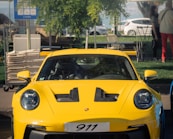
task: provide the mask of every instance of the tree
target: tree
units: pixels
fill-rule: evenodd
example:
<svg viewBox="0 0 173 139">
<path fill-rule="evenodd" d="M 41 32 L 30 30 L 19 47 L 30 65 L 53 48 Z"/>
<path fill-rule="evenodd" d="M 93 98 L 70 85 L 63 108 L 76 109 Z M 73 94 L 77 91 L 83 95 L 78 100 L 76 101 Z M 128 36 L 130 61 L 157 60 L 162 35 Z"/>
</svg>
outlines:
<svg viewBox="0 0 173 139">
<path fill-rule="evenodd" d="M 91 26 L 98 24 L 99 22 L 100 17 L 99 16 L 102 11 L 105 11 L 106 14 L 113 16 L 118 15 L 121 13 L 126 14 L 125 10 L 123 9 L 123 5 L 125 5 L 126 0 L 31 0 L 32 4 L 39 8 L 39 14 L 38 21 L 43 20 L 45 21 L 46 25 L 46 30 L 49 31 L 54 31 L 61 32 L 64 28 L 69 27 L 72 31 L 74 33 L 78 36 L 80 35 L 83 30 Z M 29 0 L 23 0 L 25 2 Z"/>
<path fill-rule="evenodd" d="M 149 17 L 149 14 L 151 5 L 156 4 L 154 5 L 159 5 L 164 3 L 165 1 L 165 0 L 161 0 L 153 1 L 155 0 L 151 1 L 147 1 L 149 2 L 143 1 L 144 2 L 140 1 L 142 2 L 137 2 L 138 7 L 141 12 L 143 15 L 143 17 Z M 172 3 L 172 0 L 167 0 L 168 1 Z"/>
</svg>

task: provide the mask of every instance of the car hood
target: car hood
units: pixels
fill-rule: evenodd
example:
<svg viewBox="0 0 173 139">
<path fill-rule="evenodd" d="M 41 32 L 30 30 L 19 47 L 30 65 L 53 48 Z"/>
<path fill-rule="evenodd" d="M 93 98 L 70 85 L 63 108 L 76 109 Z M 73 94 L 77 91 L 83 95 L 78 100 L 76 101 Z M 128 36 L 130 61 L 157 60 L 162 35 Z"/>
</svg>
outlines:
<svg viewBox="0 0 173 139">
<path fill-rule="evenodd" d="M 98 80 L 92 81 L 68 81 L 66 80 L 62 81 L 41 81 L 37 83 L 34 83 L 34 87 L 35 85 L 42 101 L 42 97 L 46 98 L 48 102 L 43 102 L 49 104 L 51 109 L 53 113 L 58 114 L 86 114 L 86 112 L 90 114 L 112 114 L 119 113 L 127 102 L 131 104 L 129 105 L 134 105 L 133 101 L 133 97 L 136 92 L 139 88 L 143 88 L 145 87 L 143 81 L 137 81 L 139 80 L 131 81 L 102 81 Z"/>
</svg>

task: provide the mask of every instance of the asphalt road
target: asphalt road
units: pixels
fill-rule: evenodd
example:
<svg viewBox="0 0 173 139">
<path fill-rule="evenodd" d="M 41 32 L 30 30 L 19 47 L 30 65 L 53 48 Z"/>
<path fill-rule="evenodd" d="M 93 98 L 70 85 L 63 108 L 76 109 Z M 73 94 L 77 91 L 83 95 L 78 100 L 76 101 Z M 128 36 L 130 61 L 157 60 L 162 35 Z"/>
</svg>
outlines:
<svg viewBox="0 0 173 139">
<path fill-rule="evenodd" d="M 11 135 L 11 126 L 10 128 L 11 123 L 11 119 L 8 117 L 0 115 L 0 139 L 8 139 L 9 138 L 10 139 Z"/>
<path fill-rule="evenodd" d="M 9 117 L 9 112 L 11 109 L 11 100 L 13 91 L 10 91 L 5 93 L 1 87 L 0 89 L 0 139 L 11 139 L 11 132 L 10 123 L 11 121 Z M 166 119 L 166 128 L 165 139 L 173 139 L 173 115 L 170 110 L 170 106 L 169 89 L 169 85 L 163 87 L 161 86 L 159 86 L 160 91 L 162 95 L 162 99 L 164 107 Z M 5 114 L 4 111 L 2 114 L 2 110 L 6 110 Z M 162 89 L 162 90 L 160 89 L 161 87 Z M 3 117 L 2 115 L 3 113 Z"/>
</svg>

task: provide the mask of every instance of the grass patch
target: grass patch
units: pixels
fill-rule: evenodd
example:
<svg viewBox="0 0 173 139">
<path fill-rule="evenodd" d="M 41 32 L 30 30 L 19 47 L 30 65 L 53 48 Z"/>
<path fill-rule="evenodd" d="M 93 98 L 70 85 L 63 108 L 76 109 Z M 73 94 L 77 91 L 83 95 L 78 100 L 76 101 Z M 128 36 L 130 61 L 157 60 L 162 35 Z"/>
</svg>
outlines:
<svg viewBox="0 0 173 139">
<path fill-rule="evenodd" d="M 138 37 L 137 35 L 137 37 L 129 36 L 120 36 L 122 37 L 118 37 L 118 42 L 135 42 L 141 40 L 144 42 L 151 42 L 152 38 L 151 36 Z M 106 35 L 97 35 L 96 38 L 96 42 L 107 42 L 107 38 Z M 88 39 L 89 43 L 93 43 L 94 41 L 94 35 L 90 35 Z M 81 38 L 83 43 L 85 43 L 85 36 L 84 36 Z"/>
<path fill-rule="evenodd" d="M 165 63 L 161 63 L 161 61 L 149 61 L 139 62 L 133 61 L 134 64 L 139 74 L 143 77 L 144 71 L 144 70 L 148 69 L 152 70 L 156 70 L 158 74 L 158 79 L 157 79 L 151 82 L 156 83 L 163 83 L 161 84 L 167 83 L 171 83 L 171 82 L 173 79 L 173 60 L 169 60 Z"/>
</svg>

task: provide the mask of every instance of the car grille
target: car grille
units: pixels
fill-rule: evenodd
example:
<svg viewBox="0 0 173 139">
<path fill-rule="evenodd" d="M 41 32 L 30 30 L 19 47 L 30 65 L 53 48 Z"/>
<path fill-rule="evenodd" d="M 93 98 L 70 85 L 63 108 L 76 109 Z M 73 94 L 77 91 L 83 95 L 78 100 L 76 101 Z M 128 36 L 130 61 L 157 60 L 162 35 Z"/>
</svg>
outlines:
<svg viewBox="0 0 173 139">
<path fill-rule="evenodd" d="M 143 126 L 131 131 L 119 132 L 108 132 L 90 133 L 72 133 L 62 132 L 63 133 L 56 132 L 49 132 L 39 131 L 32 129 L 28 127 L 26 130 L 24 139 L 150 139 L 149 133 L 148 130 L 146 126 Z"/>
<path fill-rule="evenodd" d="M 60 138 L 60 136 L 57 138 L 57 136 L 53 136 L 55 135 L 45 137 L 45 139 L 124 139 L 128 139 L 130 138 L 126 135 L 121 134 L 115 135 L 108 134 L 106 135 L 100 134 L 102 135 L 96 135 L 88 134 L 90 135 L 83 134 L 85 135 L 69 135 L 61 136 Z"/>
</svg>

